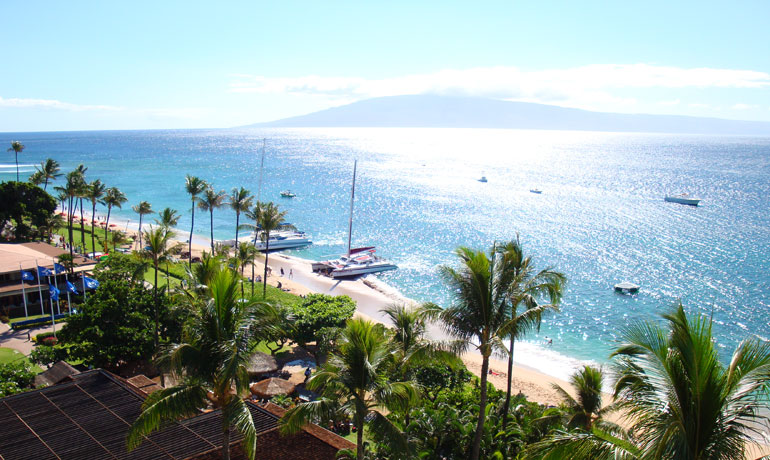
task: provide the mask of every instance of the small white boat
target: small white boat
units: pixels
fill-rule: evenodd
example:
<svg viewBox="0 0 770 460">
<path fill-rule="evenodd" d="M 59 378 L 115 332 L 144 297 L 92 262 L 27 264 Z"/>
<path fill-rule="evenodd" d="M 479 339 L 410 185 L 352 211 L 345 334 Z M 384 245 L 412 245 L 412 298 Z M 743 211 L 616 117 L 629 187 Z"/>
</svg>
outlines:
<svg viewBox="0 0 770 460">
<path fill-rule="evenodd" d="M 530 191 L 531 193 L 540 194 L 542 193 L 542 190 L 538 189 L 534 188 L 536 189 L 530 189 Z"/>
<path fill-rule="evenodd" d="M 664 201 L 688 205 L 693 206 L 697 206 L 701 200 L 697 198 L 691 197 L 686 194 L 679 194 L 681 195 L 665 196 Z"/>
<path fill-rule="evenodd" d="M 286 198 L 291 198 L 296 197 L 296 194 L 295 194 L 289 190 L 285 190 L 280 192 L 280 196 Z"/>
<path fill-rule="evenodd" d="M 619 283 L 614 286 L 614 290 L 617 292 L 627 294 L 635 294 L 639 292 L 640 286 L 626 281 Z"/>
<path fill-rule="evenodd" d="M 264 241 L 258 237 L 255 246 L 260 251 L 270 250 L 270 251 L 296 248 L 311 245 L 312 241 L 308 238 L 304 232 L 286 231 L 275 231 L 270 234 L 269 241 Z M 253 241 L 253 237 L 252 235 L 251 241 Z"/>
<path fill-rule="evenodd" d="M 482 176 L 478 181 L 484 183 L 488 182 L 486 176 Z"/>
</svg>

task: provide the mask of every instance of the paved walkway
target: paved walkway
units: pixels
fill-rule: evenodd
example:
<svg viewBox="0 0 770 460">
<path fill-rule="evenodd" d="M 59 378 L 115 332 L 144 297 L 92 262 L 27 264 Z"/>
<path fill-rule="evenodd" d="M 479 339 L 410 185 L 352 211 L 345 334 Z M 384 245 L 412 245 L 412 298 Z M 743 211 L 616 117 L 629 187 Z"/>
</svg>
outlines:
<svg viewBox="0 0 770 460">
<path fill-rule="evenodd" d="M 11 329 L 9 325 L 4 323 L 0 323 L 0 347 L 12 348 L 17 350 L 28 356 L 31 352 L 35 344 L 30 340 L 28 340 L 28 332 L 30 338 L 34 338 L 36 334 L 53 331 L 53 325 L 50 325 L 27 329 L 17 330 Z M 62 324 L 60 323 L 56 325 L 57 331 L 61 329 Z"/>
</svg>

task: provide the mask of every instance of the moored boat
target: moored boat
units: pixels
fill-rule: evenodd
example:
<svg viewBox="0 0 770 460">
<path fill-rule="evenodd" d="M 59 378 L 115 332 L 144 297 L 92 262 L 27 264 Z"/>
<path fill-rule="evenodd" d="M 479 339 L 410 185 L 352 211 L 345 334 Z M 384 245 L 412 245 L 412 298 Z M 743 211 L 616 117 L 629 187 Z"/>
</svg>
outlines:
<svg viewBox="0 0 770 460">
<path fill-rule="evenodd" d="M 626 281 L 619 283 L 614 286 L 614 290 L 617 292 L 627 294 L 635 294 L 639 292 L 640 286 Z"/>
<path fill-rule="evenodd" d="M 530 192 L 536 194 L 542 194 L 542 190 L 536 188 L 534 189 L 530 189 Z"/>
<path fill-rule="evenodd" d="M 665 196 L 664 201 L 693 206 L 697 206 L 701 200 L 697 198 L 691 197 L 686 194 L 682 194 L 678 195 L 669 195 Z"/>
<path fill-rule="evenodd" d="M 280 192 L 280 196 L 286 198 L 291 198 L 296 197 L 296 194 L 292 192 L 290 191 L 292 190 L 285 190 Z"/>
</svg>

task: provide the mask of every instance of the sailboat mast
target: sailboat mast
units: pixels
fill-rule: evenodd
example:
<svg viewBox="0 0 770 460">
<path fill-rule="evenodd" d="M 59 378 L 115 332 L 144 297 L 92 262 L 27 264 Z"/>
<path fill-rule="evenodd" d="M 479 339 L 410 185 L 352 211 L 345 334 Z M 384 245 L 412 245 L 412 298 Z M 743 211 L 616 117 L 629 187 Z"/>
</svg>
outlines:
<svg viewBox="0 0 770 460">
<path fill-rule="evenodd" d="M 354 163 L 353 179 L 352 182 L 351 192 L 350 211 L 349 224 L 348 247 L 347 256 L 350 257 L 351 251 L 352 232 L 353 214 L 354 201 L 356 176 L 357 160 L 355 160 Z"/>
<path fill-rule="evenodd" d="M 260 202 L 261 194 L 262 182 L 262 178 L 264 165 L 265 147 L 266 140 L 267 139 L 263 138 L 263 146 L 261 158 L 261 162 L 259 176 L 257 202 L 258 203 Z"/>
</svg>

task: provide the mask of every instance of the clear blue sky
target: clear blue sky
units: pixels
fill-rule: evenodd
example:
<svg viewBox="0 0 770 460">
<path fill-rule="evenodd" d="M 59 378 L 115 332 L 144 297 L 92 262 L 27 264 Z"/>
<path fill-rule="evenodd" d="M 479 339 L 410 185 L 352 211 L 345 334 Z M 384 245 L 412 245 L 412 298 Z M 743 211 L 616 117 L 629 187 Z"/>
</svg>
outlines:
<svg viewBox="0 0 770 460">
<path fill-rule="evenodd" d="M 42 1 L 4 0 L 0 5 L 3 22 L 0 50 L 5 69 L 0 75 L 0 131 L 228 127 L 297 115 L 369 97 L 421 93 L 460 94 L 538 102 L 603 111 L 676 114 L 770 121 L 770 1 L 713 2 L 705 1 L 506 1 L 460 2 L 440 1 L 400 2 L 238 1 L 216 2 L 176 1 Z"/>
</svg>

